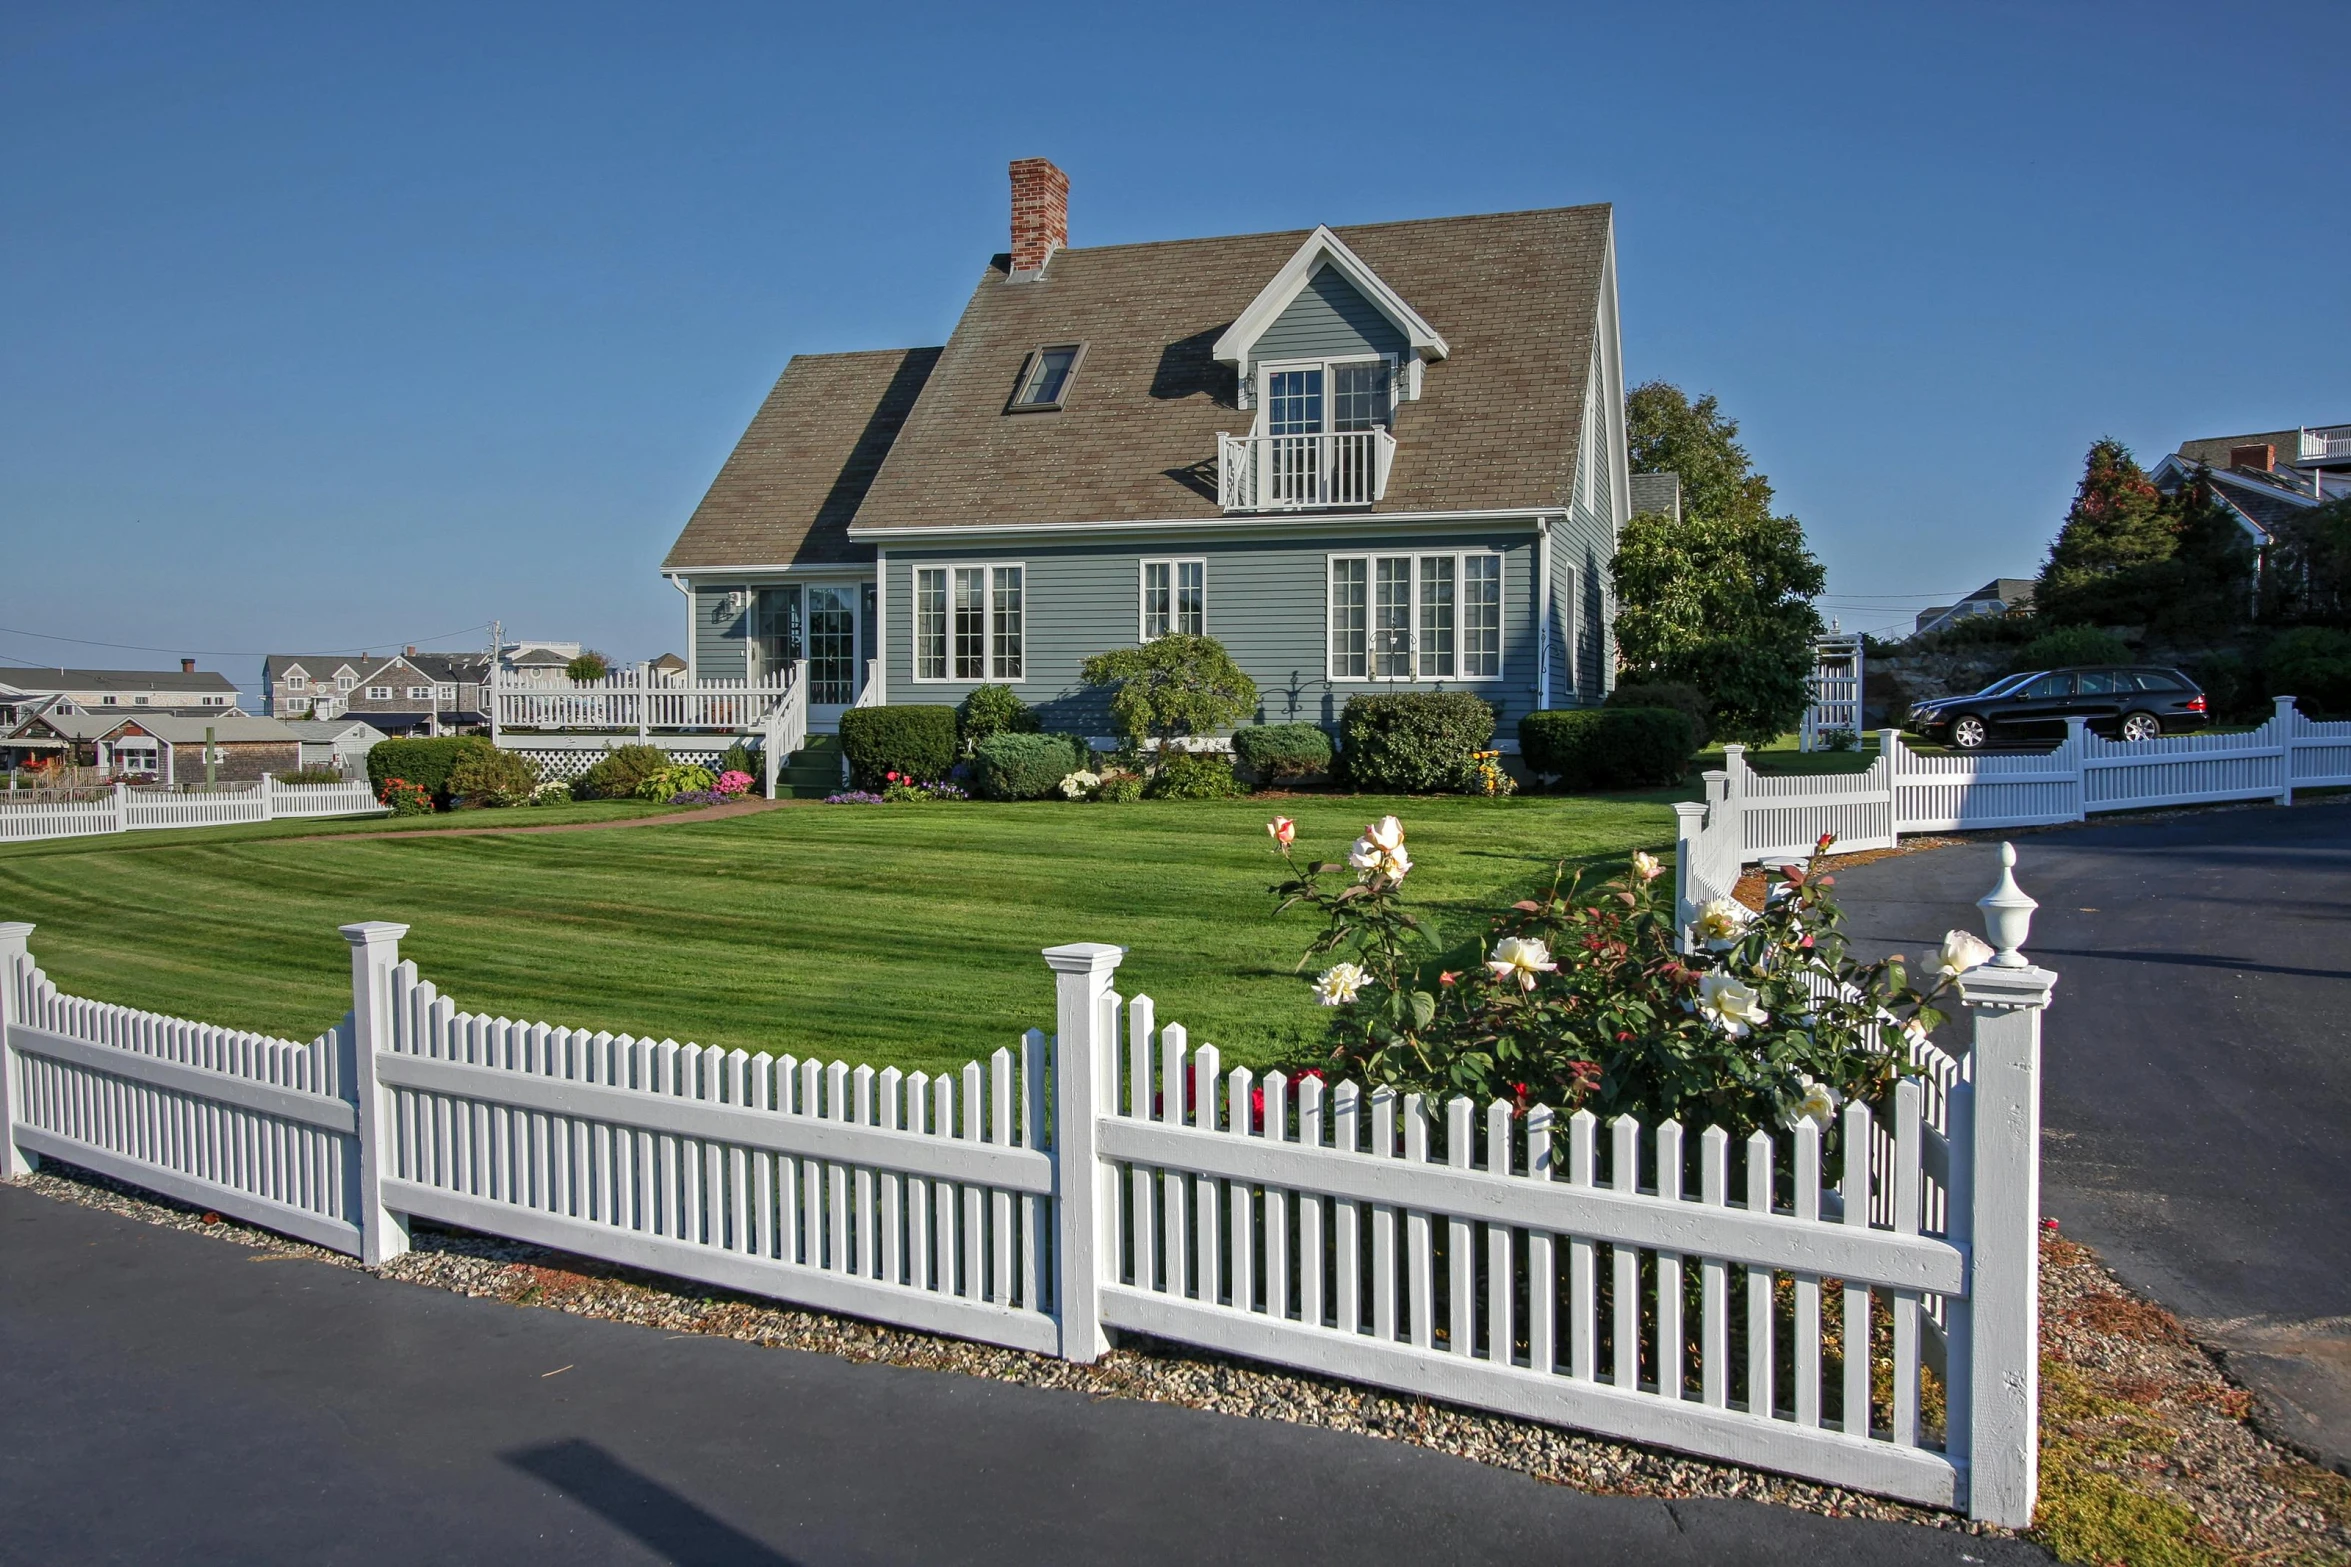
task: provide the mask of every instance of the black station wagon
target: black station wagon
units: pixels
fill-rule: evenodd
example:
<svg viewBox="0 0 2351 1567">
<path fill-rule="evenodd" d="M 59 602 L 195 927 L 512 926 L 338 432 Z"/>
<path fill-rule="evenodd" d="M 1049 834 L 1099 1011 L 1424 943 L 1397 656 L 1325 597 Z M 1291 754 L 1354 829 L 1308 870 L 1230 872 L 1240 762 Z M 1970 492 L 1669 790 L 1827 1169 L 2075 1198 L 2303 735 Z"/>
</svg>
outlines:
<svg viewBox="0 0 2351 1567">
<path fill-rule="evenodd" d="M 2081 717 L 2093 732 L 2132 742 L 2202 726 L 2208 721 L 2206 697 L 2192 680 L 2178 669 L 2153 666 L 2097 666 L 2022 673 L 1999 680 L 1976 693 L 1921 701 L 1909 710 L 1908 729 L 1962 749 L 1978 749 L 1988 744 L 2063 739 L 2068 718 Z"/>
</svg>

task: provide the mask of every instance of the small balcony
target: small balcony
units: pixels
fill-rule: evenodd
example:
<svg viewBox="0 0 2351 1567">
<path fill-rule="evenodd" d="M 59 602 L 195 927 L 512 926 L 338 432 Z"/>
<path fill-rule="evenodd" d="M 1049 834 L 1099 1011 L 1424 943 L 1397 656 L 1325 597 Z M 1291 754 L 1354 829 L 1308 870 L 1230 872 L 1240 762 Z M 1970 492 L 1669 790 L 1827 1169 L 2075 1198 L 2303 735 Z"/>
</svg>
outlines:
<svg viewBox="0 0 2351 1567">
<path fill-rule="evenodd" d="M 1385 429 L 1288 435 L 1218 435 L 1218 478 L 1220 503 L 1227 512 L 1282 512 L 1369 506 L 1384 496 L 1397 442 Z"/>
<path fill-rule="evenodd" d="M 2351 425 L 2305 429 L 2300 432 L 2300 449 L 2297 461 L 2300 465 L 2315 466 L 2342 464 L 2351 464 Z"/>
</svg>

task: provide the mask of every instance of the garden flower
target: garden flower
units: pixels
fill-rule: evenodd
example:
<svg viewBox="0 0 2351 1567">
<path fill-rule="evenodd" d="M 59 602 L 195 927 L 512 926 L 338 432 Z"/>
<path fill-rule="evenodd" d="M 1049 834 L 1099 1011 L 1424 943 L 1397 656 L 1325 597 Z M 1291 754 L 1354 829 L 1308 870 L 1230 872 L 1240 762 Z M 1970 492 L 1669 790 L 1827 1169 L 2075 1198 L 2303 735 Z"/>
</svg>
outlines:
<svg viewBox="0 0 2351 1567">
<path fill-rule="evenodd" d="M 1286 817 L 1277 817 L 1267 824 L 1269 834 L 1283 850 L 1289 849 L 1294 842 L 1296 831 L 1294 822 Z"/>
<path fill-rule="evenodd" d="M 1994 951 L 1985 941 L 1964 930 L 1954 929 L 1946 933 L 1937 972 L 1945 979 L 1952 979 L 1994 957 Z"/>
<path fill-rule="evenodd" d="M 1724 972 L 1709 972 L 1702 979 L 1696 1009 L 1732 1037 L 1744 1037 L 1752 1028 L 1769 1022 L 1769 1013 L 1762 1009 L 1757 991 Z"/>
<path fill-rule="evenodd" d="M 1317 977 L 1314 988 L 1319 1005 L 1336 1006 L 1350 1004 L 1356 1000 L 1358 992 L 1369 976 L 1360 966 L 1349 962 L 1341 962 Z"/>
<path fill-rule="evenodd" d="M 1081 769 L 1064 777 L 1057 787 L 1066 798 L 1074 801 L 1084 798 L 1100 787 L 1102 780 L 1099 775 L 1088 769 Z"/>
<path fill-rule="evenodd" d="M 1637 851 L 1632 855 L 1631 864 L 1633 872 L 1644 882 L 1656 879 L 1662 873 L 1664 868 L 1661 861 L 1644 851 Z"/>
<path fill-rule="evenodd" d="M 1368 876 L 1382 876 L 1392 882 L 1400 882 L 1411 868 L 1412 861 L 1403 846 L 1404 831 L 1397 817 L 1389 816 L 1367 826 L 1364 836 L 1356 841 L 1349 853 L 1349 863 Z"/>
<path fill-rule="evenodd" d="M 1704 906 L 1695 922 L 1696 933 L 1710 950 L 1723 951 L 1735 945 L 1753 918 L 1753 913 L 1743 905 L 1728 898 L 1716 898 Z"/>
<path fill-rule="evenodd" d="M 1486 965 L 1498 981 L 1515 979 L 1522 990 L 1532 991 L 1538 973 L 1556 972 L 1557 967 L 1545 942 L 1533 938 L 1507 937 L 1496 944 L 1493 957 Z"/>
<path fill-rule="evenodd" d="M 1796 1109 L 1782 1120 L 1782 1125 L 1793 1131 L 1801 1121 L 1811 1121 L 1825 1133 L 1831 1128 L 1842 1101 L 1842 1095 L 1831 1086 L 1816 1081 L 1808 1075 L 1799 1076 L 1799 1086 L 1803 1091 Z"/>
</svg>

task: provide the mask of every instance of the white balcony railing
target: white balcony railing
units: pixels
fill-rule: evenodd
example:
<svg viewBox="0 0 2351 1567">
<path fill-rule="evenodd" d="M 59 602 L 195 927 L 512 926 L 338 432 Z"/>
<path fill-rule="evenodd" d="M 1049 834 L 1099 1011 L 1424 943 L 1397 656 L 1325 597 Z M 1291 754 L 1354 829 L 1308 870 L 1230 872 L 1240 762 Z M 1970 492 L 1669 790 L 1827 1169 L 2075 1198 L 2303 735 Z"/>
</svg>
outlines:
<svg viewBox="0 0 2351 1567">
<path fill-rule="evenodd" d="M 715 680 L 664 682 L 639 669 L 616 670 L 604 680 L 517 685 L 495 676 L 490 691 L 494 733 L 517 730 L 648 734 L 653 731 L 746 734 L 758 732 L 802 685 L 797 667 L 757 682 Z"/>
<path fill-rule="evenodd" d="M 2301 431 L 2299 461 L 2309 463 L 2351 460 L 2351 425 L 2322 428 L 2306 428 Z"/>
<path fill-rule="evenodd" d="M 1374 430 L 1290 435 L 1218 435 L 1219 499 L 1226 511 L 1275 511 L 1367 506 L 1383 498 L 1397 442 L 1386 430 Z"/>
</svg>

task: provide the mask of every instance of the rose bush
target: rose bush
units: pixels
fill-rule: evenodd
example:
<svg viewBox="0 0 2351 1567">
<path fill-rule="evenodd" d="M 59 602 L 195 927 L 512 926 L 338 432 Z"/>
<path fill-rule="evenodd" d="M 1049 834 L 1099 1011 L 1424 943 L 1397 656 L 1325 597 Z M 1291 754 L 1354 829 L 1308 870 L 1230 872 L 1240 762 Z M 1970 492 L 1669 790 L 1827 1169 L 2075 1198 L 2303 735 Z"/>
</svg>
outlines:
<svg viewBox="0 0 2351 1567">
<path fill-rule="evenodd" d="M 1503 910 L 1475 941 L 1447 949 L 1433 922 L 1407 908 L 1401 892 L 1413 868 L 1402 822 L 1391 816 L 1369 825 L 1342 862 L 1298 863 L 1293 824 L 1279 817 L 1267 827 L 1292 876 L 1272 889 L 1280 912 L 1311 907 L 1325 922 L 1298 965 L 1331 1015 L 1329 1056 L 1348 1075 L 1409 1090 L 1615 1115 L 1719 1126 L 1735 1135 L 1812 1121 L 1834 1142 L 1838 1107 L 1852 1100 L 1881 1105 L 1909 1065 L 1898 1038 L 1921 1038 L 1945 1017 L 1938 1004 L 1958 976 L 1992 955 L 1981 939 L 1954 930 L 1917 986 L 1902 956 L 1864 964 L 1850 954 L 1828 876 L 1818 868 L 1826 837 L 1809 863 L 1774 871 L 1762 911 L 1722 899 L 1694 921 L 1695 951 L 1681 951 L 1670 878 L 1658 858 L 1639 852 L 1626 872 L 1591 888 L 1562 866 L 1546 893 Z"/>
</svg>

